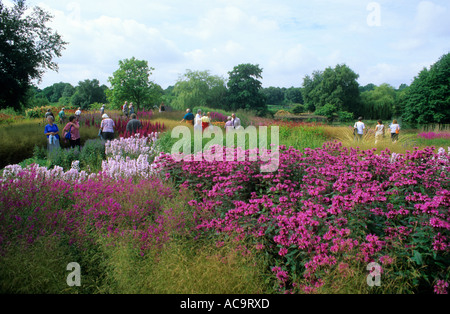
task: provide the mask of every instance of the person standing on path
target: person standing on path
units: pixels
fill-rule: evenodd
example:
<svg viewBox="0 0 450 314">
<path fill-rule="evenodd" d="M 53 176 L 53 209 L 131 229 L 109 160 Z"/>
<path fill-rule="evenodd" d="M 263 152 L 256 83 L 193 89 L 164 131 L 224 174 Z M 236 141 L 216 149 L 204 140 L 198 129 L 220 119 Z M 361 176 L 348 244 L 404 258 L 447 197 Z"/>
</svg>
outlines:
<svg viewBox="0 0 450 314">
<path fill-rule="evenodd" d="M 105 113 L 102 117 L 102 120 L 100 128 L 103 139 L 106 141 L 110 140 L 111 142 L 114 138 L 114 132 L 115 124 L 113 120 L 106 114 Z"/>
<path fill-rule="evenodd" d="M 69 129 L 71 134 L 71 138 L 69 139 L 70 145 L 73 148 L 77 147 L 81 148 L 81 141 L 79 129 L 80 127 L 79 122 L 74 115 L 69 118 L 69 123 L 64 127 L 63 132 L 69 132 Z"/>
<path fill-rule="evenodd" d="M 382 120 L 378 120 L 377 123 L 378 123 L 376 127 L 375 128 L 375 145 L 384 138 L 385 134 L 385 127 L 382 122 Z"/>
<path fill-rule="evenodd" d="M 392 142 L 395 143 L 398 141 L 399 137 L 400 127 L 397 120 L 394 119 L 391 125 L 390 124 L 391 138 Z"/>
</svg>

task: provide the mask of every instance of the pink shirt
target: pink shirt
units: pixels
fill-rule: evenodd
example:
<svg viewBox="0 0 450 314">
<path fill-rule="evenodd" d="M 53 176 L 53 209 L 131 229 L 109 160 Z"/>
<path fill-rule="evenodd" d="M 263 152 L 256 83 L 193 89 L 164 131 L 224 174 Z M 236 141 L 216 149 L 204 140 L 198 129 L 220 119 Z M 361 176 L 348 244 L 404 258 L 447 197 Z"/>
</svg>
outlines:
<svg viewBox="0 0 450 314">
<path fill-rule="evenodd" d="M 80 136 L 79 129 L 76 128 L 71 125 L 73 124 L 69 122 L 64 128 L 64 131 L 69 131 L 70 128 L 71 136 L 71 140 L 76 140 L 80 138 Z M 79 128 L 79 123 L 76 121 L 73 123 L 76 124 Z"/>
</svg>

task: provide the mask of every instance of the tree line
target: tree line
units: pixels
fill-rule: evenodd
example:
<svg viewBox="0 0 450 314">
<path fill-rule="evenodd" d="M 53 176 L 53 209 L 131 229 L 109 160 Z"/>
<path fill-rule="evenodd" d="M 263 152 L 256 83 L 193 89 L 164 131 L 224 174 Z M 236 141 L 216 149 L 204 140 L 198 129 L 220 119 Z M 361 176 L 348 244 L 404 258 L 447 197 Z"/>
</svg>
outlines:
<svg viewBox="0 0 450 314">
<path fill-rule="evenodd" d="M 80 81 L 77 86 L 61 82 L 40 90 L 31 81 L 41 79 L 46 70 L 58 70 L 53 58 L 61 56 L 63 50 L 67 44 L 58 33 L 50 29 L 46 23 L 52 19 L 50 15 L 38 7 L 34 7 L 31 14 L 25 15 L 26 8 L 24 0 L 16 0 L 13 8 L 9 9 L 0 2 L 0 82 L 0 109 L 10 107 L 16 110 L 57 102 L 66 106 L 87 108 L 93 103 L 108 103 L 113 107 L 119 108 L 125 101 L 133 102 L 137 109 L 152 108 L 163 102 L 174 109 L 181 110 L 202 106 L 235 111 L 240 109 L 252 111 L 261 116 L 270 115 L 269 106 L 288 108 L 295 113 L 307 112 L 327 117 L 329 121 L 338 120 L 345 121 L 352 120 L 361 115 L 365 119 L 379 119 L 388 120 L 395 117 L 411 124 L 421 125 L 434 123 L 443 124 L 450 124 L 450 54 L 445 54 L 429 68 L 424 68 L 408 87 L 405 83 L 396 89 L 388 84 L 360 86 L 358 82 L 359 75 L 345 64 L 341 64 L 311 73 L 299 80 L 301 87 L 280 88 L 276 87 L 262 88 L 263 70 L 258 64 L 239 64 L 229 71 L 227 78 L 211 74 L 210 71 L 194 71 L 189 69 L 179 77 L 175 84 L 165 89 L 150 79 L 155 68 L 149 66 L 148 61 L 132 58 L 119 61 L 118 69 L 107 79 L 111 86 L 101 85 L 97 79 Z"/>
</svg>

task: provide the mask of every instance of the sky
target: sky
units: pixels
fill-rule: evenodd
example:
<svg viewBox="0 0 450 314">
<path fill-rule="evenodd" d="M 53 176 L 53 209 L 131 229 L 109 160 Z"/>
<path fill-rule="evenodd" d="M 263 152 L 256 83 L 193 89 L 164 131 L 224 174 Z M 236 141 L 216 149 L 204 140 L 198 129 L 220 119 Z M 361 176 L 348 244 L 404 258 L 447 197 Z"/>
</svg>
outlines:
<svg viewBox="0 0 450 314">
<path fill-rule="evenodd" d="M 304 76 L 344 63 L 359 75 L 359 85 L 387 83 L 397 88 L 402 82 L 409 85 L 423 68 L 428 68 L 450 50 L 450 1 L 383 0 L 377 1 L 353 0 L 192 0 L 188 1 L 172 0 L 128 0 L 124 1 L 100 0 L 63 1 L 59 0 L 28 0 L 27 6 L 39 6 L 54 16 L 48 25 L 60 34 L 68 44 L 61 57 L 53 60 L 59 64 L 59 72 L 47 71 L 38 86 L 43 88 L 62 81 L 77 86 L 79 81 L 98 79 L 100 83 L 109 86 L 108 78 L 118 69 L 120 60 L 135 58 L 148 61 L 149 66 L 154 68 L 149 79 L 164 88 L 175 84 L 187 70 L 202 71 L 228 79 L 228 74 L 235 66 L 245 63 L 257 64 L 263 71 L 261 81 L 264 87 L 302 87 Z M 7 5 L 12 5 L 12 0 L 0 0 Z"/>
</svg>

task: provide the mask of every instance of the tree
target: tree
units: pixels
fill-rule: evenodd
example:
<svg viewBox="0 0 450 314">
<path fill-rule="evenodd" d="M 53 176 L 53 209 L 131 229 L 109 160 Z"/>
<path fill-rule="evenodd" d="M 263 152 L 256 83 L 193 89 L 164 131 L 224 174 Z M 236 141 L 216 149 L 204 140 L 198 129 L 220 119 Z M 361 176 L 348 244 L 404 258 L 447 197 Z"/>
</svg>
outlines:
<svg viewBox="0 0 450 314">
<path fill-rule="evenodd" d="M 450 53 L 444 55 L 434 64 L 428 69 L 424 68 L 414 80 L 410 87 L 408 88 L 404 99 L 403 108 L 403 116 L 404 121 L 419 125 L 434 124 L 450 124 Z"/>
<path fill-rule="evenodd" d="M 107 97 L 109 101 L 117 107 L 120 107 L 125 101 L 132 102 L 137 111 L 146 104 L 149 107 L 153 107 L 162 95 L 162 89 L 156 84 L 150 81 L 149 78 L 154 68 L 149 67 L 147 61 L 143 60 L 138 60 L 134 57 L 119 61 L 119 67 L 108 80 L 112 87 L 107 92 Z"/>
<path fill-rule="evenodd" d="M 106 103 L 106 96 L 105 92 L 108 88 L 104 85 L 100 86 L 99 82 L 96 78 L 92 80 L 88 80 L 80 81 L 77 87 L 76 86 L 76 91 L 71 98 L 72 106 L 76 107 L 80 107 L 83 109 L 88 109 L 91 104 L 96 103 Z"/>
<path fill-rule="evenodd" d="M 258 115 L 265 115 L 268 111 L 264 95 L 261 92 L 262 83 L 257 79 L 262 79 L 262 70 L 259 65 L 245 64 L 240 64 L 233 69 L 229 74 L 228 89 L 228 94 L 227 98 L 230 106 L 233 111 L 240 109 L 256 111 Z"/>
<path fill-rule="evenodd" d="M 51 60 L 55 57 L 60 57 L 62 51 L 67 43 L 63 41 L 61 36 L 46 25 L 53 17 L 48 13 L 38 7 L 33 7 L 31 14 L 25 15 L 27 8 L 25 4 L 25 0 L 17 0 L 12 8 L 8 8 L 0 1 L 0 87 L 0 108 L 9 107 L 19 109 L 27 98 L 27 92 L 32 84 L 33 79 L 40 81 L 46 69 L 58 71 L 58 64 Z"/>
<path fill-rule="evenodd" d="M 375 119 L 390 120 L 392 117 L 395 110 L 395 106 L 397 102 L 397 94 L 394 88 L 388 84 L 383 84 L 377 87 L 376 85 L 373 89 L 363 92 L 361 95 L 362 107 L 361 116 L 363 116 L 367 119 Z"/>
<path fill-rule="evenodd" d="M 302 93 L 301 88 L 289 87 L 285 92 L 285 103 L 290 104 L 288 105 L 295 104 L 304 104 L 303 96 Z"/>
<path fill-rule="evenodd" d="M 281 106 L 284 104 L 285 94 L 285 88 L 275 87 L 269 87 L 267 88 L 263 88 L 262 87 L 261 92 L 265 97 L 266 99 L 266 103 L 270 105 Z"/>
<path fill-rule="evenodd" d="M 225 99 L 227 90 L 225 80 L 221 77 L 211 75 L 209 71 L 197 71 L 187 70 L 185 74 L 181 76 L 174 87 L 173 92 L 175 99 L 172 101 L 172 105 L 176 108 L 182 110 L 189 108 L 193 108 L 197 106 L 207 106 L 213 108 L 225 108 Z"/>
<path fill-rule="evenodd" d="M 329 67 L 322 72 L 318 71 L 314 72 L 312 77 L 306 76 L 303 83 L 303 95 L 307 109 L 311 111 L 316 111 L 326 105 L 331 105 L 324 111 L 329 112 L 330 108 L 335 108 L 335 113 L 342 111 L 347 111 L 352 113 L 359 114 L 361 110 L 360 105 L 360 98 L 359 85 L 357 81 L 359 76 L 347 66 L 345 64 L 341 65 L 337 65 L 334 69 Z"/>
</svg>

